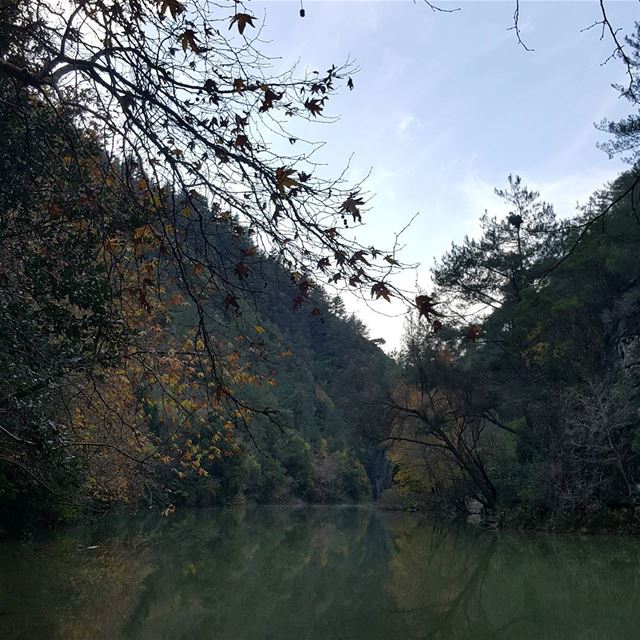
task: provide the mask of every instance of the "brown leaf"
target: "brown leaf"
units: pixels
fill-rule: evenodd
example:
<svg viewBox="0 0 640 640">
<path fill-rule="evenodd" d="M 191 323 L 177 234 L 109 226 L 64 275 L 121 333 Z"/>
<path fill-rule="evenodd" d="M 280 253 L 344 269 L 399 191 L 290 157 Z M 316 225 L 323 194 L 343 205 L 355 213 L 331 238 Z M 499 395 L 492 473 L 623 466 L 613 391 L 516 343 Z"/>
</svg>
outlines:
<svg viewBox="0 0 640 640">
<path fill-rule="evenodd" d="M 160 5 L 158 12 L 161 19 L 165 14 L 168 9 L 173 19 L 176 19 L 177 15 L 183 12 L 185 9 L 184 5 L 178 0 L 160 0 L 156 3 Z"/>
<path fill-rule="evenodd" d="M 211 94 L 216 92 L 218 88 L 216 82 L 211 79 L 207 79 L 204 84 L 204 89 L 207 93 Z"/>
<path fill-rule="evenodd" d="M 359 208 L 359 207 L 364 205 L 363 199 L 358 196 L 357 193 L 353 193 L 342 203 L 341 211 L 343 211 L 351 214 L 353 218 L 354 222 L 362 220 L 361 214 Z"/>
<path fill-rule="evenodd" d="M 199 49 L 198 45 L 196 40 L 195 33 L 192 29 L 187 29 L 180 37 L 180 41 L 184 52 L 186 52 L 189 47 L 193 52 L 198 53 Z"/>
<path fill-rule="evenodd" d="M 234 268 L 234 273 L 240 280 L 244 280 L 248 278 L 250 271 L 244 262 L 240 261 Z"/>
<path fill-rule="evenodd" d="M 316 99 L 309 99 L 304 102 L 304 105 L 311 114 L 315 117 L 321 114 L 323 107 L 322 102 Z"/>
<path fill-rule="evenodd" d="M 361 250 L 357 250 L 353 255 L 351 259 L 351 263 L 353 264 L 358 261 L 364 262 L 367 266 L 369 263 L 364 256 L 368 255 L 366 251 Z"/>
<path fill-rule="evenodd" d="M 247 135 L 243 134 L 239 134 L 236 139 L 234 143 L 234 146 L 242 149 L 246 147 L 246 148 L 250 148 L 250 144 Z"/>
<path fill-rule="evenodd" d="M 383 282 L 378 282 L 372 286 L 371 291 L 371 295 L 377 299 L 383 297 L 386 301 L 390 302 L 390 292 L 387 286 Z"/>
<path fill-rule="evenodd" d="M 325 269 L 329 266 L 330 266 L 330 261 L 328 257 L 323 257 L 317 262 L 317 266 L 320 270 L 324 272 Z"/>
<path fill-rule="evenodd" d="M 239 305 L 236 297 L 230 293 L 226 295 L 224 300 L 222 301 L 226 311 L 232 306 L 236 311 L 239 310 Z"/>
<path fill-rule="evenodd" d="M 265 112 L 270 109 L 274 106 L 274 102 L 279 100 L 283 97 L 283 93 L 278 94 L 266 87 L 263 102 L 258 112 Z"/>
<path fill-rule="evenodd" d="M 467 329 L 466 336 L 470 341 L 475 342 L 481 334 L 481 328 L 476 324 L 471 324 Z"/>
<path fill-rule="evenodd" d="M 430 315 L 439 316 L 443 315 L 438 312 L 434 308 L 436 304 L 433 298 L 427 294 L 416 296 L 415 301 L 416 306 L 419 312 L 419 316 L 424 316 L 428 321 Z"/>
<path fill-rule="evenodd" d="M 230 30 L 234 24 L 237 24 L 238 30 L 241 35 L 243 34 L 246 27 L 248 25 L 255 27 L 254 23 L 255 17 L 245 13 L 237 13 L 232 17 L 229 28 Z"/>
<path fill-rule="evenodd" d="M 276 170 L 275 178 L 277 186 L 280 191 L 283 191 L 286 187 L 291 188 L 296 186 L 300 183 L 294 179 L 290 177 L 295 173 L 295 169 L 288 169 L 285 167 L 281 167 Z"/>
</svg>

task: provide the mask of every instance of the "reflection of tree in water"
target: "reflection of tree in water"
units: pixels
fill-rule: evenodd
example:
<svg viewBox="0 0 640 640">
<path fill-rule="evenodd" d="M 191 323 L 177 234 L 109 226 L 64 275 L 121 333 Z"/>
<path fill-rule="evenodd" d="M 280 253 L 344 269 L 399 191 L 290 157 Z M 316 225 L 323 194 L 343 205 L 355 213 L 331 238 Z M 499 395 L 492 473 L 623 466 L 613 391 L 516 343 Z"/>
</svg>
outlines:
<svg viewBox="0 0 640 640">
<path fill-rule="evenodd" d="M 434 526 L 410 514 L 383 514 L 363 509 L 318 508 L 314 509 L 259 508 L 205 512 L 184 512 L 166 520 L 158 517 L 106 519 L 98 526 L 65 534 L 48 543 L 0 547 L 0 637 L 4 640 L 78 639 L 181 640 L 270 640 L 489 640 L 636 640 L 639 605 L 640 541 L 632 538 L 510 535 Z"/>
<path fill-rule="evenodd" d="M 456 529 L 432 527 L 426 524 L 410 527 L 405 523 L 394 536 L 398 551 L 392 560 L 392 576 L 389 587 L 407 630 L 406 637 L 436 640 L 487 640 L 491 639 L 528 640 L 619 640 L 636 638 L 639 600 L 636 587 L 640 582 L 640 543 L 631 537 L 619 543 L 612 537 L 581 539 L 569 536 L 515 535 L 478 532 L 467 528 Z"/>
<path fill-rule="evenodd" d="M 212 637 L 223 639 L 314 638 L 341 638 L 376 637 L 385 612 L 376 608 L 384 592 L 388 553 L 384 530 L 375 516 L 367 510 L 320 509 L 280 510 L 259 509 L 248 513 L 240 525 L 227 512 L 209 528 L 185 521 L 171 531 L 176 541 L 163 541 L 163 563 L 155 574 L 147 579 L 143 596 L 126 629 L 126 638 L 173 638 Z M 196 538 L 189 538 L 187 532 L 192 529 L 201 532 Z M 206 540 L 203 531 L 210 533 Z"/>
<path fill-rule="evenodd" d="M 5 545 L 3 550 L 12 552 L 0 555 L 0 637 L 4 640 L 20 639 L 29 640 L 81 640 L 119 637 L 122 624 L 139 598 L 143 581 L 153 570 L 148 549 L 144 544 L 135 545 L 116 539 L 96 549 L 88 549 L 86 542 L 79 546 L 79 539 L 64 537 L 44 547 L 30 545 Z"/>
<path fill-rule="evenodd" d="M 402 617 L 409 638 L 451 639 L 467 637 L 466 632 L 471 630 L 476 638 L 488 624 L 482 606 L 483 583 L 496 546 L 495 536 L 490 534 L 484 535 L 455 533 L 444 527 L 414 520 L 403 522 L 393 534 L 397 552 L 391 561 L 392 577 L 388 587 L 397 605 L 397 616 Z"/>
</svg>

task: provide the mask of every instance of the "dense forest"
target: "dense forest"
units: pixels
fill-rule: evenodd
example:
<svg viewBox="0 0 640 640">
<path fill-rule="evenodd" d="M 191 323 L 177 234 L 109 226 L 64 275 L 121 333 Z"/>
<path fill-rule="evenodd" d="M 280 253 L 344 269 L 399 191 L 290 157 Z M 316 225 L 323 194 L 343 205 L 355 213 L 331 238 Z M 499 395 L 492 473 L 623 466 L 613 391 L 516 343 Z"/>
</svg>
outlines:
<svg viewBox="0 0 640 640">
<path fill-rule="evenodd" d="M 401 357 L 403 380 L 392 392 L 387 404 L 393 423 L 388 455 L 395 464 L 395 499 L 449 513 L 470 513 L 493 524 L 513 523 L 559 527 L 637 527 L 640 504 L 640 152 L 640 121 L 637 111 L 621 121 L 597 124 L 611 139 L 601 147 L 611 156 L 623 154 L 631 167 L 591 197 L 574 218 L 557 218 L 553 206 L 523 184 L 519 176 L 510 176 L 506 188 L 495 190 L 509 210 L 505 217 L 482 216 L 479 235 L 455 244 L 432 268 L 434 291 L 417 298 L 420 313 L 409 324 Z M 636 36 L 628 38 L 631 84 L 616 88 L 636 111 L 640 103 L 640 24 L 636 23 Z"/>
<path fill-rule="evenodd" d="M 639 392 L 640 230 L 631 201 L 620 198 L 638 179 L 630 172 L 593 197 L 581 218 L 557 221 L 552 208 L 513 177 L 502 194 L 513 207 L 513 212 L 501 219 L 482 217 L 482 236 L 456 245 L 437 263 L 433 271 L 439 303 L 460 318 L 460 325 L 444 324 L 434 315 L 430 324 L 415 321 L 409 329 L 401 358 L 405 379 L 394 391 L 388 407 L 395 416 L 390 455 L 396 466 L 396 490 L 438 508 L 468 510 L 472 501 L 498 520 L 513 517 L 533 522 L 604 524 L 610 516 L 634 519 L 640 491 L 640 396 Z M 595 212 L 609 207 L 606 217 L 586 229 Z"/>
<path fill-rule="evenodd" d="M 34 163 L 22 114 L 16 119 L 15 93 L 5 82 L 3 119 L 10 135 L 2 139 L 3 219 L 1 350 L 5 448 L 0 497 L 2 520 L 16 524 L 43 517 L 49 519 L 115 505 L 178 506 L 210 506 L 251 500 L 261 502 L 304 501 L 331 502 L 369 500 L 389 480 L 383 452 L 365 434 L 371 424 L 381 429 L 385 418 L 374 406 L 392 384 L 397 367 L 368 336 L 365 325 L 347 312 L 339 296 L 330 297 L 297 274 L 289 274 L 276 257 L 259 251 L 248 228 L 194 196 L 190 198 L 149 182 L 127 160 L 108 166 L 105 152 L 86 131 L 67 123 L 75 144 L 93 144 L 86 156 L 70 158 L 58 176 L 45 171 L 46 156 Z M 155 220 L 122 213 L 128 189 L 180 203 L 176 228 L 195 257 L 214 251 L 233 263 L 237 284 L 231 293 L 198 281 L 202 288 L 195 302 L 179 289 L 179 276 L 162 246 Z M 223 362 L 231 406 L 218 397 L 209 405 L 204 375 L 195 361 L 206 350 L 197 305 L 205 306 L 207 329 Z M 21 105 L 55 154 L 65 154 L 69 143 L 51 124 L 50 107 L 32 99 Z M 101 198 L 99 214 L 85 193 L 87 182 L 97 188 L 104 179 L 121 182 L 121 200 Z M 196 280 L 203 274 L 197 261 L 192 270 Z M 51 200 L 52 180 L 61 199 Z M 133 336 L 135 347 L 119 351 Z M 110 237 L 99 240 L 105 226 Z"/>
<path fill-rule="evenodd" d="M 640 521 L 640 115 L 599 126 L 611 136 L 606 152 L 628 154 L 631 168 L 592 196 L 576 218 L 561 217 L 516 175 L 497 194 L 509 205 L 506 217 L 482 216 L 480 235 L 454 243 L 432 270 L 433 288 L 413 296 L 392 284 L 403 266 L 395 250 L 361 245 L 350 235 L 367 214 L 367 197 L 360 186 L 314 176 L 309 154 L 279 155 L 266 145 L 259 122 L 275 113 L 297 120 L 318 119 L 339 83 L 354 89 L 348 66 L 300 77 L 266 77 L 250 43 L 228 44 L 254 26 L 253 17 L 234 4 L 227 36 L 177 0 L 126 4 L 79 2 L 71 15 L 56 13 L 47 3 L 9 2 L 0 7 L 0 118 L 4 130 L 0 146 L 0 529 L 17 529 L 123 506 L 153 508 L 170 515 L 176 508 L 244 503 L 310 503 L 379 502 L 393 508 L 424 508 L 447 515 L 475 513 L 491 524 L 634 526 Z M 348 288 L 382 303 L 395 296 L 411 306 L 402 350 L 389 356 L 338 294 Z M 618 91 L 637 109 L 640 102 L 640 24 L 625 61 L 633 81 Z M 283 140 L 293 148 L 300 140 L 285 131 Z"/>
</svg>

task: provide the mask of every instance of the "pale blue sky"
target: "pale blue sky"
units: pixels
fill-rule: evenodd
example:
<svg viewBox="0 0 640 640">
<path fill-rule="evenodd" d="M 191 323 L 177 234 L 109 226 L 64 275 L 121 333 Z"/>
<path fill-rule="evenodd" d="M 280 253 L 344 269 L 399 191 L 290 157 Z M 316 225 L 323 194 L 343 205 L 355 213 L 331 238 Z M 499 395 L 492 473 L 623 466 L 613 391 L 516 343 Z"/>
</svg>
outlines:
<svg viewBox="0 0 640 640">
<path fill-rule="evenodd" d="M 404 260 L 423 265 L 400 282 L 410 289 L 416 281 L 428 288 L 428 267 L 454 242 L 476 231 L 478 219 L 485 209 L 499 214 L 502 210 L 493 193 L 493 186 L 503 186 L 509 173 L 518 173 L 563 215 L 574 213 L 576 201 L 584 202 L 593 191 L 618 173 L 623 166 L 594 147 L 604 136 L 593 128 L 593 122 L 627 114 L 629 108 L 609 85 L 623 79 L 622 66 L 614 60 L 603 66 L 613 46 L 597 29 L 580 32 L 598 19 L 598 2 L 521 2 L 522 39 L 535 51 L 527 53 L 510 30 L 515 1 L 445 3 L 446 8 L 461 7 L 461 11 L 452 14 L 434 13 L 421 2 L 305 1 L 306 18 L 299 18 L 299 1 L 251 1 L 252 13 L 267 20 L 262 36 L 273 42 L 270 51 L 277 52 L 287 65 L 298 60 L 321 70 L 352 57 L 362 69 L 354 79 L 355 91 L 345 91 L 329 105 L 329 114 L 341 116 L 339 122 L 311 128 L 307 136 L 327 141 L 319 157 L 338 173 L 351 158 L 351 175 L 356 179 L 373 170 L 367 186 L 375 195 L 362 237 L 368 242 L 384 245 L 416 212 L 420 214 L 405 237 Z M 384 337 L 391 348 L 399 346 L 404 318 L 376 314 L 361 303 L 344 299 L 370 326 L 372 337 Z M 629 32 L 640 15 L 638 1 L 607 1 L 611 22 Z M 402 313 L 404 306 L 378 302 L 372 307 L 378 312 Z"/>
</svg>

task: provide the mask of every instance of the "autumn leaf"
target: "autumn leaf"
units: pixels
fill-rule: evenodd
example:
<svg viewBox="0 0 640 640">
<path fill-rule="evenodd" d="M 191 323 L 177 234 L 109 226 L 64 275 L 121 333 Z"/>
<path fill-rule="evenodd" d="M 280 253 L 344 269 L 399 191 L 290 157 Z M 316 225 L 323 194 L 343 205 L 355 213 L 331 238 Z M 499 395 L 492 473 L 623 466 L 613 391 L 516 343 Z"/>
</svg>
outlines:
<svg viewBox="0 0 640 640">
<path fill-rule="evenodd" d="M 278 94 L 267 87 L 265 90 L 263 102 L 258 112 L 265 112 L 270 109 L 274 106 L 274 102 L 279 100 L 283 97 L 282 93 Z"/>
<path fill-rule="evenodd" d="M 393 265 L 397 265 L 399 264 L 392 256 L 388 255 L 384 257 L 384 259 L 388 264 Z"/>
<path fill-rule="evenodd" d="M 171 295 L 169 302 L 172 306 L 176 306 L 180 305 L 184 301 L 183 296 L 178 292 L 176 292 Z"/>
<path fill-rule="evenodd" d="M 369 263 L 364 256 L 368 255 L 366 251 L 361 250 L 357 250 L 353 255 L 350 261 L 353 264 L 358 261 L 360 261 L 367 265 L 369 265 Z"/>
<path fill-rule="evenodd" d="M 195 263 L 193 267 L 193 271 L 194 275 L 199 276 L 204 272 L 204 266 L 199 263 Z"/>
<path fill-rule="evenodd" d="M 279 167 L 276 171 L 275 177 L 277 186 L 280 191 L 284 191 L 284 189 L 288 187 L 291 188 L 296 186 L 300 183 L 291 177 L 295 172 L 295 170 L 284 167 Z"/>
<path fill-rule="evenodd" d="M 304 105 L 311 114 L 315 117 L 321 114 L 323 108 L 322 101 L 315 99 L 309 99 L 304 102 Z"/>
<path fill-rule="evenodd" d="M 104 250 L 108 253 L 113 253 L 117 250 L 118 246 L 117 240 L 116 240 L 112 238 L 108 238 L 103 242 Z"/>
<path fill-rule="evenodd" d="M 238 114 L 235 115 L 235 119 L 236 129 L 239 130 L 244 129 L 248 123 L 248 117 L 244 117 L 244 118 Z"/>
<path fill-rule="evenodd" d="M 342 203 L 341 211 L 346 212 L 352 215 L 354 222 L 362 220 L 361 215 L 359 207 L 364 205 L 363 199 L 358 196 L 357 193 L 353 193 Z"/>
<path fill-rule="evenodd" d="M 387 286 L 383 282 L 378 282 L 373 285 L 371 289 L 371 296 L 377 299 L 383 298 L 390 303 L 390 292 Z"/>
<path fill-rule="evenodd" d="M 188 29 L 180 36 L 180 40 L 182 48 L 185 53 L 189 47 L 193 52 L 198 53 L 199 49 L 198 45 L 196 40 L 195 33 L 192 29 Z"/>
<path fill-rule="evenodd" d="M 218 88 L 216 82 L 211 79 L 207 79 L 204 84 L 204 89 L 207 93 L 211 94 L 216 92 Z"/>
<path fill-rule="evenodd" d="M 233 87 L 234 91 L 239 92 L 243 91 L 245 87 L 245 83 L 243 79 L 234 79 L 233 83 Z"/>
<path fill-rule="evenodd" d="M 237 24 L 238 32 L 242 35 L 247 25 L 255 27 L 254 23 L 255 17 L 245 13 L 237 13 L 232 17 L 229 28 L 230 30 L 234 24 Z"/>
<path fill-rule="evenodd" d="M 250 271 L 244 262 L 240 261 L 234 268 L 234 273 L 240 280 L 244 280 L 248 278 Z"/>
<path fill-rule="evenodd" d="M 438 319 L 434 320 L 431 327 L 433 332 L 434 333 L 438 333 L 442 330 L 443 326 L 442 321 L 441 323 Z"/>
<path fill-rule="evenodd" d="M 133 238 L 134 244 L 139 245 L 149 236 L 150 232 L 147 226 L 143 224 L 143 226 L 135 228 L 133 232 Z"/>
<path fill-rule="evenodd" d="M 237 312 L 239 309 L 239 305 L 237 299 L 233 294 L 230 293 L 226 295 L 223 301 L 223 305 L 226 311 L 232 306 Z"/>
<path fill-rule="evenodd" d="M 419 316 L 424 316 L 428 321 L 430 315 L 440 316 L 443 315 L 438 312 L 434 308 L 436 304 L 433 298 L 426 294 L 416 296 L 415 301 L 416 306 L 419 312 Z"/>
<path fill-rule="evenodd" d="M 255 328 L 256 333 L 261 334 L 265 333 L 266 330 L 262 326 L 258 325 L 256 325 Z"/>
<path fill-rule="evenodd" d="M 324 272 L 327 267 L 331 265 L 330 260 L 328 257 L 323 257 L 317 262 L 317 266 L 320 270 Z"/>
<path fill-rule="evenodd" d="M 334 238 L 338 235 L 338 230 L 334 227 L 332 227 L 324 230 L 324 234 L 333 239 Z"/>
<path fill-rule="evenodd" d="M 156 4 L 159 4 L 159 15 L 162 19 L 168 9 L 173 19 L 177 19 L 175 18 L 186 9 L 184 6 L 179 0 L 161 0 Z"/>
<path fill-rule="evenodd" d="M 470 341 L 475 342 L 481 334 L 481 328 L 476 324 L 471 324 L 467 329 L 466 336 Z"/>
<path fill-rule="evenodd" d="M 338 250 L 334 252 L 334 256 L 337 264 L 339 265 L 337 266 L 342 266 L 346 261 L 347 257 L 345 252 L 341 250 Z"/>
<path fill-rule="evenodd" d="M 250 145 L 249 140 L 247 135 L 243 134 L 239 134 L 236 139 L 234 143 L 234 146 L 241 149 L 248 148 L 250 148 Z"/>
<path fill-rule="evenodd" d="M 351 77 L 349 77 L 347 83 L 347 88 L 348 86 L 349 90 L 353 90 L 354 86 L 354 85 L 353 81 Z"/>
</svg>

